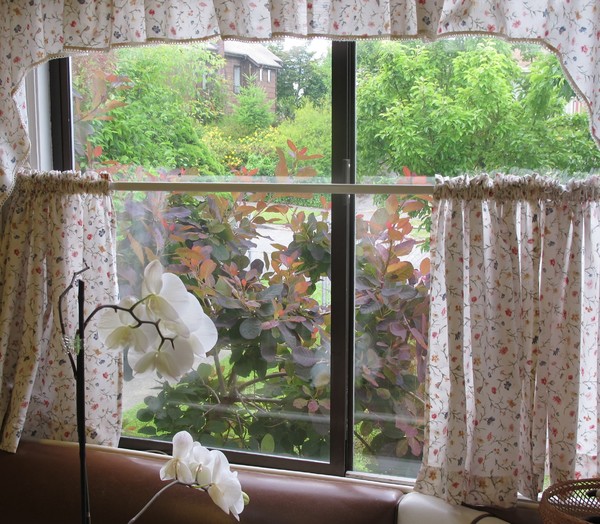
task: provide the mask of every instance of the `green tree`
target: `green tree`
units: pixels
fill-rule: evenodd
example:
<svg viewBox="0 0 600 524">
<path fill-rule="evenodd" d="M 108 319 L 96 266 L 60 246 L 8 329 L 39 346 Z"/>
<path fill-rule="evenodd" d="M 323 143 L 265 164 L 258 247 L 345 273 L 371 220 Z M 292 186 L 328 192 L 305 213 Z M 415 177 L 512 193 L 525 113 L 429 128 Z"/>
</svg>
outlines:
<svg viewBox="0 0 600 524">
<path fill-rule="evenodd" d="M 566 114 L 564 108 L 573 95 L 555 56 L 535 46 L 513 46 L 503 41 L 460 39 L 429 44 L 417 42 L 401 43 L 372 43 L 359 55 L 357 97 L 358 115 L 358 169 L 360 177 L 400 173 L 405 169 L 424 175 L 442 174 L 451 176 L 466 172 L 524 169 L 543 171 L 588 171 L 598 164 L 600 155 L 588 131 L 585 117 Z"/>
<path fill-rule="evenodd" d="M 310 101 L 297 110 L 294 120 L 286 119 L 279 124 L 278 129 L 280 146 L 284 148 L 287 138 L 297 144 L 301 144 L 310 151 L 323 151 L 324 153 L 321 158 L 311 161 L 311 166 L 315 169 L 317 176 L 328 178 L 331 172 L 331 107 L 326 105 L 322 108 L 315 107 Z"/>
<path fill-rule="evenodd" d="M 195 167 L 204 174 L 219 174 L 223 169 L 202 141 L 202 124 L 213 121 L 222 113 L 223 101 L 223 91 L 217 73 L 221 65 L 221 57 L 200 45 L 185 46 L 165 46 L 144 48 L 143 53 L 136 49 L 122 49 L 114 53 L 114 75 L 119 81 L 120 90 L 115 89 L 108 95 L 106 103 L 112 107 L 109 113 L 93 121 L 93 134 L 88 139 L 97 152 L 98 161 L 109 161 L 151 167 Z"/>
<path fill-rule="evenodd" d="M 270 48 L 282 61 L 283 65 L 282 69 L 278 71 L 277 80 L 277 105 L 279 114 L 283 117 L 293 118 L 297 110 L 309 101 L 314 107 L 321 108 L 328 102 L 330 97 L 331 71 L 327 58 L 317 58 L 316 53 L 303 46 L 295 46 L 285 51 L 281 45 L 275 45 Z"/>
<path fill-rule="evenodd" d="M 265 91 L 250 79 L 247 86 L 241 88 L 237 98 L 237 104 L 234 110 L 233 119 L 238 127 L 237 133 L 241 136 L 248 135 L 262 129 L 269 127 L 273 122 L 273 114 L 271 109 L 271 105 L 267 98 Z"/>
</svg>

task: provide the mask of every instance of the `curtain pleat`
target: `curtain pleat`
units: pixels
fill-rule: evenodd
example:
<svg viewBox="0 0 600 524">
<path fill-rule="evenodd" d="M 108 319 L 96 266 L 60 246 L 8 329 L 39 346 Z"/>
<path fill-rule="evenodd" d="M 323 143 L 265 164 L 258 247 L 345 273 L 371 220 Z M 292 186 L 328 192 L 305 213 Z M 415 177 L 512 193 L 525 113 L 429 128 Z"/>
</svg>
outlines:
<svg viewBox="0 0 600 524">
<path fill-rule="evenodd" d="M 0 228 L 0 295 L 3 299 L 0 314 L 0 449 L 15 452 L 21 436 L 76 441 L 75 382 L 71 367 L 63 346 L 58 311 L 59 296 L 66 289 L 75 273 L 89 267 L 81 275 L 86 291 L 85 312 L 86 316 L 99 304 L 117 302 L 113 205 L 108 194 L 108 182 L 99 178 L 96 174 L 23 172 L 19 175 L 16 190 L 5 210 Z M 122 373 L 120 355 L 107 353 L 99 347 L 92 320 L 86 339 L 86 384 L 87 430 L 89 442 L 116 445 L 120 434 Z M 72 294 L 64 304 L 67 333 L 73 336 L 77 327 L 77 296 Z"/>
</svg>

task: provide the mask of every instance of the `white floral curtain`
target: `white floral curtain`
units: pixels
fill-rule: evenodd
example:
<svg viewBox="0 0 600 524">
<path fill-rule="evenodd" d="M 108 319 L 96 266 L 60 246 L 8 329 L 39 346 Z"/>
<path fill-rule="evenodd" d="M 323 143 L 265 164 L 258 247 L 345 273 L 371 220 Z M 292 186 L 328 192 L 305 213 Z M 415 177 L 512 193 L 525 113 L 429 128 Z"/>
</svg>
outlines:
<svg viewBox="0 0 600 524">
<path fill-rule="evenodd" d="M 21 436 L 76 441 L 75 381 L 69 361 L 63 348 L 58 311 L 59 296 L 66 289 L 75 273 L 90 267 L 80 275 L 85 284 L 85 310 L 86 317 L 98 303 L 116 303 L 116 281 L 114 223 L 112 202 L 108 194 L 108 182 L 95 174 L 29 172 L 18 175 L 14 194 L 4 209 L 0 223 L 0 389 L 0 449 L 15 452 Z M 98 351 L 93 320 L 86 339 L 86 383 L 87 437 L 89 442 L 116 445 L 120 436 L 121 390 L 122 383 L 121 356 Z M 67 333 L 73 336 L 77 327 L 76 291 L 64 305 Z"/>
<path fill-rule="evenodd" d="M 598 456 L 600 437 L 598 427 L 600 396 L 598 385 L 598 351 L 600 336 L 600 178 L 571 182 L 566 186 L 542 177 L 481 176 L 474 178 L 442 179 L 435 189 L 432 237 L 432 259 L 431 316 L 428 388 L 427 443 L 416 489 L 455 503 L 509 506 L 517 501 L 517 492 L 534 499 L 541 490 L 547 461 L 551 482 L 600 475 Z"/>
<path fill-rule="evenodd" d="M 283 35 L 340 39 L 417 37 L 430 39 L 468 33 L 506 36 L 513 39 L 543 42 L 559 53 L 565 70 L 592 113 L 592 133 L 597 140 L 600 135 L 600 61 L 600 11 L 596 2 L 589 0 L 461 0 L 315 0 L 311 1 L 277 0 L 258 2 L 251 0 L 208 0 L 201 2 L 189 0 L 12 0 L 0 3 L 0 207 L 12 190 L 15 174 L 27 159 L 30 145 L 27 136 L 23 81 L 25 73 L 35 65 L 51 58 L 88 50 L 104 50 L 111 47 L 161 41 L 188 41 L 215 37 L 264 40 Z"/>
</svg>

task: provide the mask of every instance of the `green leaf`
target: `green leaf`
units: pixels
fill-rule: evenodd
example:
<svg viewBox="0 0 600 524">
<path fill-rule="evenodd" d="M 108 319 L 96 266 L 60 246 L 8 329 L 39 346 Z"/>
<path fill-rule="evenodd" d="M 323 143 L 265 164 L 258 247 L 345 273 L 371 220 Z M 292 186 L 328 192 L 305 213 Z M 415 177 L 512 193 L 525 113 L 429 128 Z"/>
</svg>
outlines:
<svg viewBox="0 0 600 524">
<path fill-rule="evenodd" d="M 273 436 L 269 433 L 267 433 L 262 439 L 260 444 L 260 448 L 261 452 L 266 453 L 273 453 L 275 450 L 275 442 Z"/>
<path fill-rule="evenodd" d="M 246 318 L 241 324 L 239 328 L 240 334 L 242 337 L 248 340 L 252 340 L 256 338 L 260 335 L 262 330 L 261 325 L 261 321 L 256 318 Z"/>
<path fill-rule="evenodd" d="M 206 430 L 210 433 L 216 434 L 220 434 L 226 431 L 228 427 L 227 423 L 223 420 L 210 420 L 206 425 Z"/>
<path fill-rule="evenodd" d="M 157 431 L 155 427 L 151 426 L 145 426 L 138 429 L 138 432 L 142 434 L 152 436 L 156 435 Z"/>
<path fill-rule="evenodd" d="M 142 422 L 149 422 L 153 420 L 154 416 L 154 412 L 149 409 L 139 409 L 136 415 L 137 419 Z"/>
<path fill-rule="evenodd" d="M 413 375 L 405 375 L 402 377 L 403 381 L 403 387 L 408 390 L 411 391 L 416 391 L 419 387 L 420 383 L 417 377 Z"/>
<path fill-rule="evenodd" d="M 226 226 L 224 224 L 214 221 L 216 222 L 212 222 L 208 225 L 208 229 L 210 233 L 215 234 L 219 233 L 225 230 Z"/>
</svg>

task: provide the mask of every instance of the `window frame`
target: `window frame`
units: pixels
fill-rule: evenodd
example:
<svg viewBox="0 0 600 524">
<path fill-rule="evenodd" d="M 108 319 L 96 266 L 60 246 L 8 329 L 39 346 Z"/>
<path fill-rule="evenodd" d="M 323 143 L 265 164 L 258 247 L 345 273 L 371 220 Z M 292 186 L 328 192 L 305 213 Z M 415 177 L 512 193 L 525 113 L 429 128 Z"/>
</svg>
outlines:
<svg viewBox="0 0 600 524">
<path fill-rule="evenodd" d="M 337 232 L 332 237 L 332 273 L 337 277 L 331 281 L 331 392 L 330 453 L 328 462 L 299 458 L 260 454 L 248 451 L 223 450 L 231 462 L 239 464 L 342 476 L 353 469 L 353 391 L 354 371 L 353 366 L 354 296 L 345 292 L 354 287 L 354 196 L 350 194 L 332 194 L 331 228 Z M 356 47 L 353 41 L 332 41 L 332 183 L 354 184 L 355 180 L 356 145 L 355 140 L 355 103 Z M 50 86 L 53 169 L 63 171 L 74 169 L 74 153 L 70 63 L 70 58 L 59 58 L 50 61 Z M 129 437 L 122 437 L 118 446 L 136 450 L 156 449 L 168 452 L 172 449 L 170 443 L 154 440 Z"/>
</svg>

